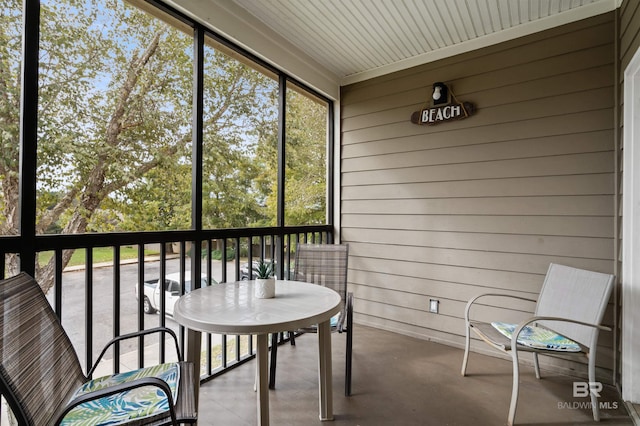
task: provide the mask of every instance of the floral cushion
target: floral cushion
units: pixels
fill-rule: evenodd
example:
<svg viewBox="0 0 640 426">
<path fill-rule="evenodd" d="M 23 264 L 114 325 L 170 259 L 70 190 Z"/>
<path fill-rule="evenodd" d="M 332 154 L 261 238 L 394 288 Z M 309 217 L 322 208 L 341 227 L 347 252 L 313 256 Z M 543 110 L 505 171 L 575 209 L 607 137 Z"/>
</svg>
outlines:
<svg viewBox="0 0 640 426">
<path fill-rule="evenodd" d="M 334 328 L 338 326 L 338 322 L 340 317 L 340 313 L 339 313 L 330 318 L 330 325 L 333 329 Z"/>
<path fill-rule="evenodd" d="M 84 403 L 73 409 L 67 414 L 60 424 L 64 426 L 78 426 L 117 425 L 136 419 L 153 416 L 169 410 L 169 406 L 166 396 L 157 386 L 145 386 Z M 150 367 L 95 379 L 86 383 L 75 392 L 73 398 L 92 391 L 146 377 L 157 377 L 167 382 L 171 390 L 174 402 L 176 401 L 179 381 L 179 367 L 177 363 L 167 363 Z"/>
<path fill-rule="evenodd" d="M 579 344 L 565 337 L 543 327 L 537 327 L 525 326 L 520 333 L 517 340 L 518 344 L 534 348 L 568 352 L 581 352 Z M 500 322 L 491 322 L 492 326 L 502 334 L 510 339 L 517 326 L 516 324 L 512 324 Z"/>
</svg>

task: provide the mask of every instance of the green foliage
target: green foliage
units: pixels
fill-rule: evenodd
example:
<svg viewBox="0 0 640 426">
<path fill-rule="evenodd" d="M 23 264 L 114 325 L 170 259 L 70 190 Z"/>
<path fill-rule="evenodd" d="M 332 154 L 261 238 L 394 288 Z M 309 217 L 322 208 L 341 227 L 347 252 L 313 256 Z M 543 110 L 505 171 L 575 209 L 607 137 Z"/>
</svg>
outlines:
<svg viewBox="0 0 640 426">
<path fill-rule="evenodd" d="M 37 234 L 188 229 L 192 226 L 192 128 L 193 36 L 184 32 L 122 0 L 42 0 L 41 5 L 40 63 L 38 111 Z M 208 39 L 205 49 L 202 222 L 205 228 L 222 228 L 276 225 L 278 107 L 278 81 L 215 49 L 215 42 Z M 286 225 L 309 224 L 325 222 L 326 166 L 326 107 L 289 89 L 287 100 L 287 138 Z M 22 0 L 0 0 L 0 235 L 16 234 L 19 228 L 18 201 L 22 31 Z"/>
<path fill-rule="evenodd" d="M 93 249 L 93 263 L 113 262 L 113 249 L 111 248 L 98 247 Z M 67 266 L 74 266 L 85 265 L 86 259 L 85 249 L 75 250 Z M 138 251 L 137 247 L 129 247 L 125 246 L 120 248 L 120 257 L 121 261 L 138 258 Z M 52 251 L 38 253 L 37 258 L 38 262 L 43 265 L 50 261 L 54 254 Z M 144 252 L 145 256 L 156 256 L 160 253 L 154 250 L 145 249 Z"/>
<path fill-rule="evenodd" d="M 21 86 L 20 86 L 22 39 L 21 35 L 22 25 L 22 2 L 18 0 L 0 0 L 0 164 L 0 209 L 0 235 L 18 234 L 18 228 L 17 222 L 19 146 L 20 124 L 19 126 Z"/>
<path fill-rule="evenodd" d="M 259 260 L 253 269 L 255 273 L 255 279 L 266 279 L 270 278 L 274 276 L 274 265 L 272 261 L 267 262 L 263 260 Z"/>
<path fill-rule="evenodd" d="M 191 184 L 191 168 L 189 164 L 172 164 L 168 161 L 163 161 L 158 167 L 149 171 L 143 178 L 131 183 L 126 189 L 117 192 L 113 198 L 108 198 L 104 205 L 120 212 L 123 218 L 119 225 L 119 229 L 125 231 L 189 229 L 191 220 L 190 200 Z"/>
<path fill-rule="evenodd" d="M 286 170 L 287 182 L 285 190 L 285 224 L 290 225 L 299 225 L 322 224 L 326 223 L 326 199 L 327 165 L 326 150 L 327 138 L 326 133 L 328 114 L 327 105 L 306 97 L 295 91 L 291 90 L 287 92 L 287 113 Z"/>
<path fill-rule="evenodd" d="M 222 250 L 212 250 L 211 255 L 212 259 L 217 260 L 222 260 Z M 227 260 L 234 259 L 235 257 L 235 249 L 231 248 L 227 248 L 226 251 L 226 258 Z"/>
<path fill-rule="evenodd" d="M 327 126 L 328 112 L 326 103 L 320 103 L 316 100 L 302 95 L 290 86 L 287 92 L 286 152 L 285 187 L 285 225 L 299 225 L 326 224 L 327 164 L 326 152 L 327 148 Z M 266 206 L 269 217 L 275 220 L 277 208 L 277 129 L 273 128 L 271 132 L 260 147 L 259 156 L 264 159 L 264 168 L 258 180 L 266 196 Z M 275 225 L 275 223 L 263 223 L 263 226 Z"/>
</svg>

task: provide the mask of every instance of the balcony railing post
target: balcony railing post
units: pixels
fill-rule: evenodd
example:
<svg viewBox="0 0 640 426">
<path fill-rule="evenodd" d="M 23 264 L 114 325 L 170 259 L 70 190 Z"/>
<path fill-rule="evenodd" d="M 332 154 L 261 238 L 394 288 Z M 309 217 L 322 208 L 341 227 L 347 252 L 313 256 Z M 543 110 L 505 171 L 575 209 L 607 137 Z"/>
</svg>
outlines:
<svg viewBox="0 0 640 426">
<path fill-rule="evenodd" d="M 138 330 L 144 330 L 144 296 L 145 298 L 144 289 L 144 242 L 138 244 Z M 138 346 L 138 368 L 144 368 L 144 337 L 140 335 Z"/>
<path fill-rule="evenodd" d="M 114 308 L 113 327 L 113 336 L 114 338 L 120 335 L 120 315 L 121 311 L 120 302 L 121 285 L 120 274 L 120 246 L 113 246 L 113 304 Z M 113 350 L 113 368 L 114 373 L 119 373 L 120 361 L 120 342 L 115 342 Z"/>
<path fill-rule="evenodd" d="M 54 281 L 55 301 L 55 310 L 57 315 L 60 320 L 62 319 L 62 275 L 63 271 L 62 262 L 62 257 L 63 249 L 58 249 L 54 251 L 55 261 L 55 277 Z"/>
<path fill-rule="evenodd" d="M 86 360 L 86 367 L 87 371 L 91 368 L 93 363 L 92 360 L 93 326 L 93 247 L 89 247 L 85 249 L 85 282 L 86 286 L 85 299 L 85 338 Z"/>
<path fill-rule="evenodd" d="M 159 275 L 158 284 L 160 291 L 160 304 L 159 327 L 166 327 L 166 321 L 165 317 L 166 309 L 166 294 L 164 290 L 166 289 L 165 285 L 166 269 L 166 243 L 160 243 L 160 256 Z M 163 332 L 158 335 L 159 341 L 159 358 L 161 363 L 165 363 L 165 336 Z M 180 276 L 181 285 L 184 280 L 184 275 Z"/>
</svg>

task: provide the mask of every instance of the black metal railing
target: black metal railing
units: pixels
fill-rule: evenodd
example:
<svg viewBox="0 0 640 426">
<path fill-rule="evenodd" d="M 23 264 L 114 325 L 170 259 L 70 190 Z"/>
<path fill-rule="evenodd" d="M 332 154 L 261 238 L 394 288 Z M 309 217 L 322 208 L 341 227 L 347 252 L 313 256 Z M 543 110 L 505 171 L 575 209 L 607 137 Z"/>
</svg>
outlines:
<svg viewBox="0 0 640 426">
<path fill-rule="evenodd" d="M 83 365 L 88 371 L 105 342 L 112 338 L 133 331 L 162 326 L 173 328 L 179 335 L 181 349 L 184 353 L 185 330 L 174 322 L 169 312 L 173 297 L 178 295 L 159 290 L 158 316 L 144 313 L 145 282 L 158 279 L 157 285 L 164 285 L 162 277 L 177 276 L 181 294 L 195 287 L 252 278 L 252 262 L 261 259 L 275 259 L 279 279 L 285 277 L 294 258 L 296 245 L 301 242 L 333 243 L 333 229 L 328 225 L 295 227 L 253 228 L 218 230 L 56 235 L 39 235 L 35 240 L 37 257 L 53 264 L 52 285 L 47 297 L 69 335 Z M 227 336 L 204 334 L 201 379 L 208 380 L 255 357 L 255 341 L 248 336 Z M 122 364 L 132 368 L 163 361 L 175 356 L 167 351 L 164 340 L 147 337 L 134 342 L 116 344 L 107 357 L 111 362 L 104 366 L 106 372 L 119 372 Z M 0 278 L 4 278 L 8 266 L 8 256 L 21 252 L 20 237 L 0 237 Z M 84 251 L 84 265 L 62 268 L 64 250 Z M 107 263 L 93 256 L 96 248 L 109 248 L 112 252 Z M 188 287 L 191 278 L 202 277 Z M 124 251 L 134 257 L 125 259 Z"/>
</svg>

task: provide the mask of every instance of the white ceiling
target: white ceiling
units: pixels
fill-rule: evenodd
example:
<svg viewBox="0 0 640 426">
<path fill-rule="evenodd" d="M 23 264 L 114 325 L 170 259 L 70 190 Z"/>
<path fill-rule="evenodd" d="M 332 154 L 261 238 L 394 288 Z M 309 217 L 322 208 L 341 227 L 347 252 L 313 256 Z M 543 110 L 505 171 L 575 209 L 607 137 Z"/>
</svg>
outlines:
<svg viewBox="0 0 640 426">
<path fill-rule="evenodd" d="M 343 84 L 347 84 L 472 50 L 613 10 L 620 5 L 621 0 L 230 0 L 334 74 Z"/>
</svg>

